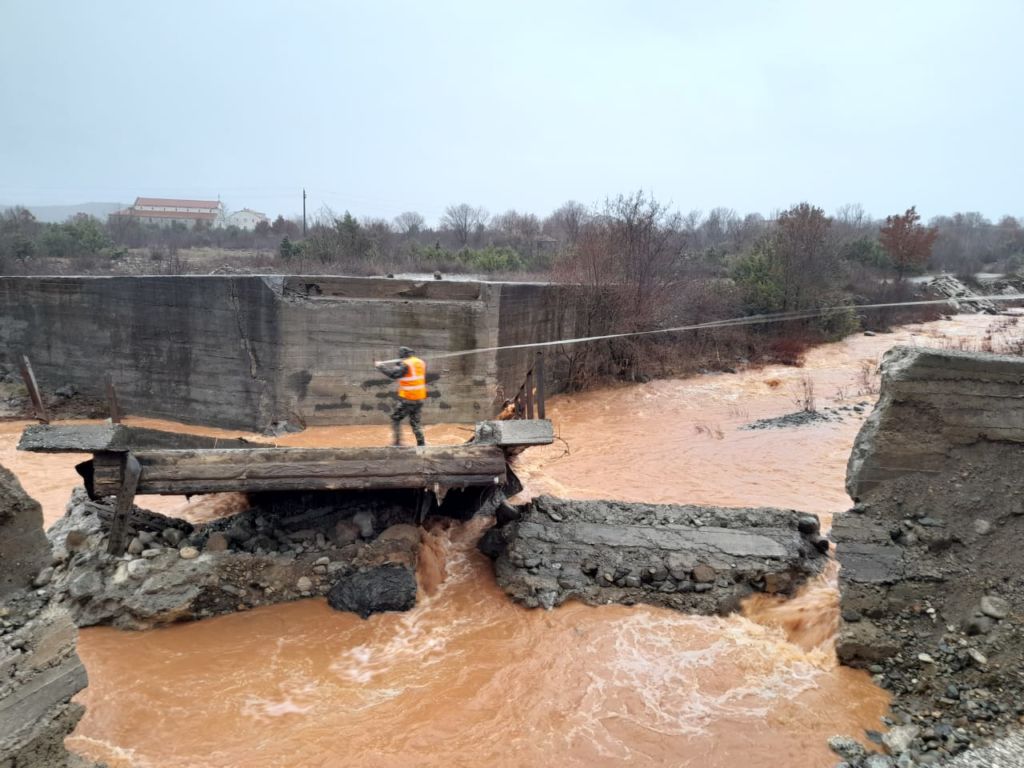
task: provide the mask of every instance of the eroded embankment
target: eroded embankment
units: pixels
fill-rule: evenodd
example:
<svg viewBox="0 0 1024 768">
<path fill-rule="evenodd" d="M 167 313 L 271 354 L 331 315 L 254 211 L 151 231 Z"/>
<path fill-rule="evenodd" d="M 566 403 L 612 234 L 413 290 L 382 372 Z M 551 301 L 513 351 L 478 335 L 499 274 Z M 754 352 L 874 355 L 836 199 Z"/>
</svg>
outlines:
<svg viewBox="0 0 1024 768">
<path fill-rule="evenodd" d="M 850 513 L 836 518 L 833 533 L 841 566 L 840 581 L 843 622 L 837 648 L 843 663 L 871 669 L 877 682 L 893 693 L 893 730 L 884 737 L 890 753 L 903 756 L 900 765 L 929 764 L 1006 734 L 1024 719 L 1024 503 L 1018 486 L 1024 471 L 1024 362 L 1021 358 L 897 348 L 884 358 L 881 399 L 857 439 L 849 465 L 848 490 L 857 503 Z"/>
<path fill-rule="evenodd" d="M 498 583 L 510 597 L 527 607 L 552 607 L 574 598 L 592 605 L 649 603 L 701 615 L 722 615 L 738 610 L 742 599 L 756 592 L 789 596 L 810 577 L 820 573 L 827 559 L 828 541 L 820 535 L 820 524 L 816 516 L 767 508 L 745 509 L 558 499 L 544 496 L 524 505 L 487 533 L 479 546 L 494 559 Z"/>
<path fill-rule="evenodd" d="M 43 530 L 40 505 L 25 494 L 16 478 L 0 465 L 0 635 L 0 768 L 66 767 L 73 758 L 64 748 L 64 738 L 75 728 L 85 709 L 70 699 L 87 685 L 86 672 L 76 652 L 77 631 L 67 611 L 54 599 L 45 579 L 37 575 L 48 568 L 51 558 Z"/>
</svg>

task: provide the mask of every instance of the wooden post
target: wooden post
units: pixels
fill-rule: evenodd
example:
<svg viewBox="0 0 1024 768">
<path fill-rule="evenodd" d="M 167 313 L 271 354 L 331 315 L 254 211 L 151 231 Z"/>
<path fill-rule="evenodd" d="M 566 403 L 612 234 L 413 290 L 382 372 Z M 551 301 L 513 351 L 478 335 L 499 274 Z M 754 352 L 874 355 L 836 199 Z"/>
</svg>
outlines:
<svg viewBox="0 0 1024 768">
<path fill-rule="evenodd" d="M 35 411 L 37 420 L 45 424 L 49 424 L 49 419 L 28 357 L 23 355 L 19 366 L 21 375 L 27 389 Z"/>
<path fill-rule="evenodd" d="M 525 389 L 526 401 L 526 419 L 534 419 L 533 383 L 533 372 L 532 369 L 526 375 Z"/>
<path fill-rule="evenodd" d="M 121 423 L 122 415 L 113 382 L 112 377 L 108 375 L 106 385 L 106 390 L 110 415 L 111 422 L 115 424 Z"/>
<path fill-rule="evenodd" d="M 546 419 L 546 414 L 545 405 L 544 356 L 542 352 L 538 352 L 535 367 L 537 381 L 536 385 L 537 389 L 537 417 L 540 419 Z"/>
<path fill-rule="evenodd" d="M 112 555 L 122 555 L 127 549 L 127 533 L 132 511 L 133 502 L 141 473 L 141 465 L 130 451 L 124 454 L 122 478 L 121 487 L 117 495 L 116 504 L 110 527 L 107 552 Z"/>
</svg>

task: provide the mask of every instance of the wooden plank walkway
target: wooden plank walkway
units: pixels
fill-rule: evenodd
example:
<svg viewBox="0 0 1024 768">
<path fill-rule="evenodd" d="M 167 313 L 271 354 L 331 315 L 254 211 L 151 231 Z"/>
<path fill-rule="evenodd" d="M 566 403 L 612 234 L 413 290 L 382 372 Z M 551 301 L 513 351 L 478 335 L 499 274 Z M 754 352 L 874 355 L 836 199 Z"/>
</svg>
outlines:
<svg viewBox="0 0 1024 768">
<path fill-rule="evenodd" d="M 93 458 L 76 466 L 91 498 L 118 497 L 107 551 L 121 554 L 135 494 L 187 495 L 226 492 L 404 489 L 432 492 L 441 497 L 450 489 L 500 487 L 509 479 L 508 457 L 528 446 L 550 444 L 555 439 L 550 421 L 528 420 L 479 422 L 471 441 L 462 445 L 414 447 L 281 448 L 237 439 L 218 439 L 110 424 L 100 425 L 33 425 L 25 429 L 18 449 L 39 452 L 70 452 L 91 453 Z"/>
<path fill-rule="evenodd" d="M 131 451 L 141 468 L 137 494 L 199 494 L 231 491 L 306 490 L 362 490 L 380 488 L 423 488 L 438 485 L 450 488 L 474 485 L 497 485 L 504 481 L 506 473 L 505 452 L 499 446 L 476 446 L 471 444 L 454 447 L 392 448 L 249 448 L 177 450 L 165 449 Z M 124 476 L 124 462 L 121 454 L 101 451 L 93 458 L 93 494 L 99 497 L 118 494 Z"/>
</svg>

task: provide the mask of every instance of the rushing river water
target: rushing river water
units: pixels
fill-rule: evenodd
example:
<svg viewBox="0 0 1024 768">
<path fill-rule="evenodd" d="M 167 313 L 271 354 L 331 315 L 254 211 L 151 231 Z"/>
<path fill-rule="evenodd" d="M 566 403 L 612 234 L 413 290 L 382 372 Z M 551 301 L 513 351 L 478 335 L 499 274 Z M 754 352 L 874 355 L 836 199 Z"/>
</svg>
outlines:
<svg viewBox="0 0 1024 768">
<path fill-rule="evenodd" d="M 748 602 L 745 617 L 703 618 L 650 607 L 566 605 L 549 612 L 515 607 L 496 586 L 489 562 L 473 548 L 481 526 L 438 525 L 427 535 L 420 579 L 425 588 L 414 611 L 359 619 L 313 599 L 141 633 L 95 628 L 82 630 L 78 647 L 91 681 L 79 699 L 89 710 L 68 743 L 70 748 L 118 766 L 296 766 L 605 765 L 620 764 L 720 767 L 825 766 L 836 763 L 825 744 L 827 736 L 878 727 L 888 699 L 864 674 L 836 666 L 830 643 L 839 614 L 834 570 L 787 603 L 765 599 Z M 811 351 L 803 369 L 777 367 L 622 387 L 554 399 L 548 408 L 561 440 L 523 455 L 518 466 L 529 492 L 643 501 L 792 507 L 818 513 L 827 521 L 850 504 L 843 488 L 846 460 L 863 415 L 846 412 L 840 421 L 783 429 L 739 430 L 748 421 L 793 411 L 810 381 L 818 407 L 874 401 L 872 369 L 884 351 L 897 342 L 941 347 L 981 336 L 989 318 L 963 317 L 882 336 L 858 337 Z M 43 505 L 48 523 L 60 516 L 76 477 L 72 465 L 81 457 L 14 453 L 22 423 L 0 424 L 0 458 Z M 387 427 L 312 429 L 277 441 L 282 445 L 380 444 L 388 438 Z M 234 510 L 238 498 L 226 494 L 186 504 L 181 499 L 139 497 L 140 505 L 201 519 Z M 469 435 L 465 426 L 434 426 L 427 429 L 428 442 L 460 442 Z M 166 424 L 136 418 L 132 423 L 169 428 Z"/>
</svg>

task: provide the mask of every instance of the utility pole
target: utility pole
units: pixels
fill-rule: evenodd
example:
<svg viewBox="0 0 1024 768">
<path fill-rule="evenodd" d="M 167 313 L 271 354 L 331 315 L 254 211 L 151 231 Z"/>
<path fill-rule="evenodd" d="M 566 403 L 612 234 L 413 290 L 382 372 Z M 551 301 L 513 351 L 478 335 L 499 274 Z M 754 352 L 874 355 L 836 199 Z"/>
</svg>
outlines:
<svg viewBox="0 0 1024 768">
<path fill-rule="evenodd" d="M 306 235 L 306 231 L 307 227 L 306 222 L 306 198 L 307 196 L 306 191 L 303 187 L 302 195 L 303 201 L 303 237 L 307 236 Z"/>
</svg>

